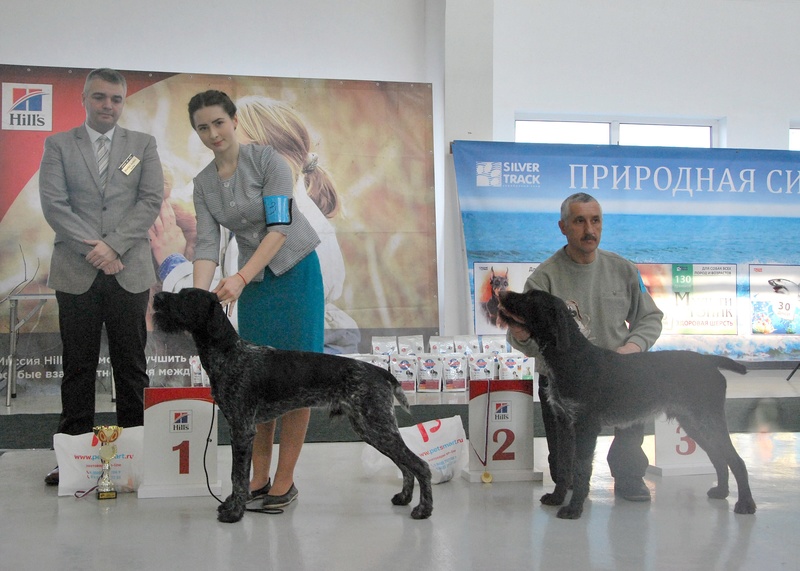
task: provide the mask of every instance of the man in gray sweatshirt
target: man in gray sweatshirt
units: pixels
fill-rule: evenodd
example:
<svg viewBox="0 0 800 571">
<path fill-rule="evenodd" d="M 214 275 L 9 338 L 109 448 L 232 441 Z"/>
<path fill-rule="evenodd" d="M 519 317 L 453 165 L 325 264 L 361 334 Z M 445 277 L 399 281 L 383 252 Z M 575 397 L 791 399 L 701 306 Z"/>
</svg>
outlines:
<svg viewBox="0 0 800 571">
<path fill-rule="evenodd" d="M 581 329 L 590 341 L 596 345 L 622 353 L 646 351 L 655 343 L 661 333 L 663 315 L 645 288 L 635 264 L 613 253 L 599 249 L 603 216 L 600 204 L 586 192 L 570 195 L 562 204 L 559 228 L 567 239 L 567 244 L 535 269 L 526 282 L 524 290 L 543 290 L 563 299 L 574 313 Z M 615 479 L 615 493 L 628 501 L 650 501 L 650 492 L 643 479 L 649 461 L 642 449 L 644 425 L 636 424 L 625 428 L 617 428 L 607 458 L 612 475 Z M 525 354 L 536 358 L 536 366 L 539 373 L 539 393 L 549 452 L 548 460 L 551 476 L 555 479 L 557 471 L 556 420 L 547 399 L 548 372 L 535 343 L 524 328 L 513 324 L 509 327 L 508 338 L 511 345 Z"/>
</svg>

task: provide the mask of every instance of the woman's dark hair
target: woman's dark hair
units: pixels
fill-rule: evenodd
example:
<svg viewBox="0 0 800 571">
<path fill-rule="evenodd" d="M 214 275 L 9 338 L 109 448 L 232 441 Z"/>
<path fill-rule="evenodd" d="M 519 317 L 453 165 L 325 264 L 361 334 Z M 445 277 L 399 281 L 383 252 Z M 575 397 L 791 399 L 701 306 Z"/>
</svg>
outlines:
<svg viewBox="0 0 800 571">
<path fill-rule="evenodd" d="M 196 111 L 203 108 L 217 105 L 221 106 L 226 113 L 232 118 L 236 115 L 237 110 L 236 106 L 227 94 L 218 90 L 207 90 L 207 91 L 199 93 L 192 97 L 188 105 L 189 118 L 193 129 L 195 128 L 195 125 L 193 116 Z"/>
</svg>

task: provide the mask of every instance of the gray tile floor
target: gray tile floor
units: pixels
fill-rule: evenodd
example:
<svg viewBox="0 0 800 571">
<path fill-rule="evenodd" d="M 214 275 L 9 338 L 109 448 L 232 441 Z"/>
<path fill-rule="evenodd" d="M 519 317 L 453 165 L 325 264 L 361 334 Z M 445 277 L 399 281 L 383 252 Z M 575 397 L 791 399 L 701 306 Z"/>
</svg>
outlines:
<svg viewBox="0 0 800 571">
<path fill-rule="evenodd" d="M 800 433 L 757 432 L 733 435 L 734 443 L 747 464 L 758 511 L 753 517 L 733 514 L 736 486 L 728 500 L 709 500 L 705 494 L 716 478 L 712 475 L 647 477 L 653 500 L 649 503 L 632 503 L 616 499 L 605 459 L 610 437 L 600 437 L 590 495 L 580 521 L 557 520 L 554 508 L 542 507 L 538 498 L 552 487 L 550 482 L 469 483 L 461 477 L 434 487 L 434 515 L 427 521 L 413 521 L 408 508 L 391 506 L 390 498 L 401 486 L 393 473 L 368 474 L 361 462 L 363 443 L 306 444 L 297 471 L 298 500 L 281 515 L 247 514 L 237 525 L 216 522 L 216 500 L 210 497 L 138 499 L 135 494 L 122 494 L 115 500 L 78 499 L 57 496 L 57 489 L 44 486 L 42 476 L 55 465 L 52 450 L 7 450 L 0 458 L 0 569 L 73 570 L 249 569 L 288 570 L 522 570 L 777 570 L 800 569 Z M 797 382 L 783 384 L 764 382 L 754 392 L 765 397 L 797 394 Z M 230 447 L 219 447 L 218 471 L 223 481 L 223 493 L 229 492 Z M 535 439 L 537 466 L 547 453 L 543 439 Z M 753 394 L 754 388 L 732 387 L 731 393 Z M 653 437 L 646 437 L 645 448 L 652 460 Z M 37 408 L 30 400 L 25 407 Z"/>
</svg>

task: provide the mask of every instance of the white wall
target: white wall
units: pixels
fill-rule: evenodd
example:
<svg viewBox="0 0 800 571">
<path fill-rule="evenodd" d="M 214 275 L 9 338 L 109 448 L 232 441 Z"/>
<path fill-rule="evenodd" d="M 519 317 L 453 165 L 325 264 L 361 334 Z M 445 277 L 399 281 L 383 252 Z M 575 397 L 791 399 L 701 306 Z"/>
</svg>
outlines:
<svg viewBox="0 0 800 571">
<path fill-rule="evenodd" d="M 724 142 L 728 147 L 786 149 L 789 123 L 800 118 L 800 33 L 800 3 L 795 0 L 671 0 L 667 3 L 632 0 L 234 0 L 223 3 L 203 0 L 138 0 L 132 3 L 110 0 L 4 0 L 0 29 L 0 63 L 44 66 L 107 67 L 161 71 L 423 82 L 434 85 L 434 120 L 441 321 L 443 334 L 465 333 L 471 329 L 464 252 L 449 142 L 456 139 L 513 140 L 515 112 L 718 118 L 725 127 Z"/>
</svg>

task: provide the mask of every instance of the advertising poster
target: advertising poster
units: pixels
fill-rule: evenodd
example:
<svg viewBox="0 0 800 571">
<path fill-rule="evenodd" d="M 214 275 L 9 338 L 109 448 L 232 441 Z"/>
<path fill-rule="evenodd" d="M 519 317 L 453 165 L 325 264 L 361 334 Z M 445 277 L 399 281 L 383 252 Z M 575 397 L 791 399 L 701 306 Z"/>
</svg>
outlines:
<svg viewBox="0 0 800 571">
<path fill-rule="evenodd" d="M 639 265 L 643 281 L 665 314 L 663 332 L 654 349 L 688 349 L 754 361 L 797 361 L 800 357 L 794 284 L 800 284 L 800 249 L 791 246 L 791 239 L 800 229 L 800 152 L 733 149 L 699 149 L 456 141 L 452 145 L 472 293 L 480 298 L 480 280 L 475 269 L 490 263 L 495 269 L 512 263 L 539 264 L 567 243 L 558 226 L 561 202 L 574 192 L 587 192 L 600 202 L 604 216 L 601 248 L 620 254 Z M 476 331 L 482 326 L 478 300 L 474 301 Z"/>
<path fill-rule="evenodd" d="M 214 157 L 191 128 L 186 106 L 193 95 L 211 88 L 225 91 L 239 107 L 239 132 L 248 118 L 247 139 L 270 144 L 287 156 L 294 141 L 303 140 L 302 172 L 296 172 L 295 199 L 323 241 L 319 249 L 326 297 L 326 351 L 334 353 L 368 352 L 373 334 L 431 334 L 439 329 L 434 200 L 432 93 L 431 84 L 318 79 L 207 75 L 120 70 L 128 80 L 127 98 L 119 125 L 155 136 L 165 178 L 164 201 L 172 215 L 165 226 L 151 236 L 154 268 L 173 253 L 192 260 L 196 234 L 192 199 L 193 179 Z M 0 335 L 8 335 L 9 297 L 16 294 L 49 292 L 47 284 L 54 233 L 43 218 L 38 189 L 38 171 L 46 136 L 82 125 L 86 115 L 80 98 L 88 69 L 77 69 L 0 65 L 0 85 L 2 89 L 2 127 L 0 131 L 0 301 Z M 56 301 L 48 301 L 32 315 L 20 334 L 21 380 L 58 376 L 60 348 Z M 156 385 L 177 372 L 181 378 L 189 370 L 185 358 L 193 348 L 164 347 L 157 332 L 152 335 L 151 378 Z M 308 190 L 311 177 L 325 175 L 329 182 L 319 193 Z M 173 283 L 170 275 L 161 277 L 153 292 Z M 281 126 L 290 133 L 285 140 L 269 135 Z M 33 305 L 19 309 L 25 316 Z"/>
<path fill-rule="evenodd" d="M 498 327 L 497 322 L 497 312 L 499 305 L 498 294 L 503 291 L 522 291 L 527 278 L 538 264 L 500 262 L 494 263 L 490 262 L 486 263 L 481 262 L 474 265 L 473 272 L 476 288 L 476 293 L 474 297 L 475 331 L 477 335 L 486 334 L 490 335 L 505 334 L 505 329 Z"/>
</svg>

